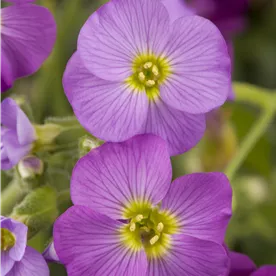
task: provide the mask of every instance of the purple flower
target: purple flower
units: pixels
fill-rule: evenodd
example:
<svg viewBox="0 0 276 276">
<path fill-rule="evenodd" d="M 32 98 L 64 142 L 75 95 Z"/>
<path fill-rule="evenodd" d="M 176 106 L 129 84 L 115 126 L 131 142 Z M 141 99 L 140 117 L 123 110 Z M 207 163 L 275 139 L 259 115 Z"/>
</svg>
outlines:
<svg viewBox="0 0 276 276">
<path fill-rule="evenodd" d="M 1 166 L 2 170 L 9 170 L 14 166 L 25 156 L 30 152 L 32 147 L 32 143 L 36 138 L 35 130 L 31 123 L 27 117 L 14 100 L 10 98 L 7 98 L 2 101 L 1 106 Z"/>
<path fill-rule="evenodd" d="M 79 160 L 73 171 L 71 182 L 71 197 L 74 205 L 58 218 L 54 226 L 54 242 L 56 251 L 60 260 L 66 267 L 69 276 L 88 275 L 161 275 L 173 275 L 222 276 L 226 274 L 229 268 L 227 252 L 222 245 L 227 225 L 231 215 L 231 188 L 225 175 L 221 173 L 202 173 L 183 176 L 175 180 L 170 184 L 172 173 L 169 154 L 164 140 L 156 136 L 150 135 L 139 135 L 125 142 L 119 143 L 107 143 L 94 150 Z"/>
<path fill-rule="evenodd" d="M 56 38 L 56 25 L 53 17 L 47 9 L 33 4 L 28 4 L 29 0 L 10 0 L 9 2 L 13 2 L 15 5 L 1 9 L 1 60 L 1 93 L 12 87 L 14 81 L 19 78 L 32 74 L 37 71 L 51 52 Z"/>
<path fill-rule="evenodd" d="M 49 270 L 47 264 L 41 254 L 37 252 L 37 251 L 30 247 L 26 246 L 27 240 L 27 227 L 23 224 L 12 219 L 1 216 L 1 276 L 38 276 L 49 276 Z"/>
<path fill-rule="evenodd" d="M 43 254 L 44 259 L 48 262 L 59 262 L 59 258 L 58 257 L 55 249 L 54 244 L 55 243 L 51 242 L 44 251 Z"/>
<path fill-rule="evenodd" d="M 245 15 L 248 8 L 248 0 L 194 0 L 188 3 L 184 0 L 162 0 L 169 12 L 172 20 L 175 20 L 181 17 L 189 15 L 196 14 L 204 17 L 212 21 L 220 30 L 226 39 L 229 40 L 232 35 L 242 30 L 245 23 Z"/>
<path fill-rule="evenodd" d="M 248 256 L 238 253 L 234 252 L 230 252 L 229 255 L 231 264 L 230 268 L 230 272 L 229 276 L 275 276 L 276 274 L 276 266 L 268 265 L 263 266 L 257 269 L 255 264 L 254 263 Z"/>
<path fill-rule="evenodd" d="M 169 15 L 166 9 L 159 0 L 113 0 L 104 5 L 87 20 L 79 35 L 77 51 L 68 63 L 63 79 L 64 89 L 77 117 L 83 126 L 95 136 L 103 140 L 115 142 L 123 141 L 137 134 L 150 133 L 160 136 L 168 143 L 171 156 L 182 153 L 195 146 L 203 135 L 205 128 L 205 113 L 225 103 L 230 86 L 230 61 L 225 41 L 216 27 L 206 19 L 195 16 L 181 18 L 173 23 L 170 22 Z"/>
</svg>

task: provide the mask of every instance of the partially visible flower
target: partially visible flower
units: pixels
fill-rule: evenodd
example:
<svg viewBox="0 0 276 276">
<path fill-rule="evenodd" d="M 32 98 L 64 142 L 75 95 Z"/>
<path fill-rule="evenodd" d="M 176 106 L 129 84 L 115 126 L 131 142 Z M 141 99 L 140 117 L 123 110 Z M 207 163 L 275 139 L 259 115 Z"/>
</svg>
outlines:
<svg viewBox="0 0 276 276">
<path fill-rule="evenodd" d="M 25 276 L 49 276 L 49 270 L 47 264 L 41 254 L 32 248 L 28 246 L 26 246 L 27 242 L 27 227 L 22 223 L 16 221 L 12 219 L 1 216 L 1 276 L 19 276 L 17 275 Z"/>
<path fill-rule="evenodd" d="M 77 51 L 72 57 L 67 66 L 63 80 L 64 89 L 77 117 L 82 125 L 95 136 L 102 140 L 116 142 L 123 141 L 137 134 L 150 133 L 160 136 L 168 143 L 170 154 L 175 155 L 182 153 L 195 146 L 204 134 L 205 126 L 205 113 L 222 105 L 226 100 L 231 84 L 230 80 L 231 70 L 230 61 L 225 41 L 217 28 L 209 20 L 196 16 L 187 16 L 172 23 L 167 10 L 159 0 L 113 0 L 104 5 L 87 20 L 79 35 Z"/>
<path fill-rule="evenodd" d="M 16 103 L 12 98 L 7 98 L 2 101 L 1 106 L 1 170 L 9 170 L 14 166 L 25 156 L 31 151 L 32 145 L 36 138 L 36 134 L 33 126 L 25 114 Z"/>
<path fill-rule="evenodd" d="M 253 261 L 247 256 L 240 253 L 232 252 L 229 253 L 230 261 L 231 265 L 230 266 L 230 271 L 229 276 L 275 276 L 276 274 L 276 266 L 270 265 L 266 265 L 259 268 L 257 268 Z"/>
<path fill-rule="evenodd" d="M 48 262 L 59 262 L 59 258 L 58 257 L 55 249 L 54 244 L 55 243 L 51 242 L 44 251 L 42 255 L 43 255 L 44 259 Z"/>
<path fill-rule="evenodd" d="M 37 71 L 51 52 L 56 38 L 56 25 L 53 16 L 46 8 L 28 3 L 33 1 L 27 0 L 7 0 L 7 2 L 12 2 L 15 4 L 1 9 L 1 93 L 12 87 L 14 81 L 19 78 L 32 74 Z"/>
<path fill-rule="evenodd" d="M 153 275 L 181 275 L 212 276 L 225 275 L 229 268 L 228 255 L 222 245 L 227 225 L 231 215 L 231 187 L 225 175 L 221 173 L 201 173 L 188 175 L 178 178 L 170 184 L 172 173 L 169 154 L 165 142 L 161 138 L 151 135 L 140 135 L 122 143 L 107 143 L 93 150 L 87 155 L 80 159 L 73 171 L 71 182 L 71 195 L 74 205 L 58 218 L 54 225 L 54 242 L 56 251 L 60 260 L 66 267 L 69 276 L 92 275 L 130 275 L 134 276 Z"/>
<path fill-rule="evenodd" d="M 31 156 L 27 156 L 20 160 L 18 164 L 18 171 L 22 179 L 26 179 L 33 178 L 36 176 L 40 175 L 43 173 L 44 165 L 43 161 L 37 157 L 35 156 L 29 155 Z"/>
</svg>

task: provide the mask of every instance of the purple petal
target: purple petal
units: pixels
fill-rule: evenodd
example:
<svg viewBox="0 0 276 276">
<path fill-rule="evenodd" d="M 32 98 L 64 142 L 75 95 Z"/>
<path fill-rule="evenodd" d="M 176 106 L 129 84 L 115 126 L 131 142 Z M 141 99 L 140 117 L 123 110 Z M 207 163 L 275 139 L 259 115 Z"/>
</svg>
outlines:
<svg viewBox="0 0 276 276">
<path fill-rule="evenodd" d="M 35 139 L 36 136 L 34 127 L 33 126 L 26 115 L 25 114 L 16 103 L 12 98 L 7 98 L 2 101 L 1 106 L 1 124 L 8 128 L 13 130 L 16 132 L 17 136 L 18 142 L 20 145 L 24 145 L 32 143 Z"/>
<path fill-rule="evenodd" d="M 52 50 L 56 36 L 56 27 L 54 19 L 50 12 L 45 8 L 31 4 L 22 4 L 11 6 L 1 9 L 2 18 L 1 19 L 1 35 L 2 41 L 1 50 L 1 54 L 5 61 L 4 70 L 11 70 L 11 72 L 3 71 L 5 81 L 9 75 L 8 81 L 10 78 L 14 79 L 29 75 L 37 71 L 47 57 L 48 57 Z M 10 66 L 5 66 L 7 62 L 9 62 Z"/>
<path fill-rule="evenodd" d="M 7 251 L 1 251 L 1 275 L 5 276 L 12 268 L 15 262 L 9 255 L 9 252 Z"/>
<path fill-rule="evenodd" d="M 2 169 L 6 170 L 10 169 L 14 166 L 25 156 L 30 152 L 32 145 L 30 144 L 25 145 L 21 145 L 19 144 L 17 135 L 14 131 L 10 130 L 9 130 L 2 133 L 1 134 L 1 154 L 3 152 L 5 153 L 4 157 L 5 157 L 2 161 L 2 155 L 1 157 L 1 161 Z M 2 149 L 3 146 L 3 150 Z"/>
<path fill-rule="evenodd" d="M 172 173 L 170 159 L 167 147 L 165 141 L 158 137 L 153 135 L 140 135 L 132 138 L 125 142 L 119 143 L 107 143 L 93 150 L 87 155 L 80 159 L 73 170 L 71 181 L 71 195 L 73 203 L 77 205 L 85 205 L 96 211 L 103 213 L 115 219 L 124 219 L 123 214 L 128 206 L 136 202 L 143 203 L 148 203 L 154 205 L 160 202 L 164 197 L 169 189 Z"/>
<path fill-rule="evenodd" d="M 49 276 L 49 269 L 47 264 L 41 254 L 34 249 L 28 246 L 27 245 L 23 259 L 20 261 L 15 263 L 13 267 L 10 271 L 6 276 Z"/>
<path fill-rule="evenodd" d="M 167 11 L 164 6 L 160 3 L 160 0 L 137 0 L 113 0 L 104 5 L 90 17 L 81 30 L 78 42 L 78 50 L 85 65 L 92 73 L 101 78 L 114 81 L 121 81 L 132 75 L 132 62 L 137 55 L 146 53 L 150 54 L 155 53 L 160 53 L 161 47 L 167 42 L 167 36 L 165 35 L 169 30 L 169 16 Z"/>
<path fill-rule="evenodd" d="M 148 107 L 148 99 L 145 93 L 135 91 L 124 83 L 106 81 L 98 78 L 93 75 L 83 66 L 79 57 L 78 53 L 75 53 L 68 64 L 63 79 L 64 90 L 71 104 L 78 119 L 85 128 L 95 136 L 101 139 L 109 141 L 123 141 L 139 133 L 146 119 Z"/>
<path fill-rule="evenodd" d="M 58 218 L 54 226 L 54 242 L 57 253 L 62 263 L 66 265 L 68 275 L 76 276 L 91 275 L 131 275 L 136 276 L 145 274 L 147 262 L 144 251 L 138 249 L 134 251 L 127 247 L 120 238 L 119 231 L 123 224 L 104 215 L 93 211 L 86 207 L 82 206 L 73 206 Z"/>
<path fill-rule="evenodd" d="M 185 113 L 178 110 L 174 109 L 167 105 L 160 99 L 156 101 L 150 101 L 148 116 L 146 123 L 145 129 L 145 133 L 151 133 L 159 136 L 163 138 L 168 144 L 170 156 L 174 155 L 181 154 L 195 146 L 203 136 L 205 129 L 205 116 L 200 114 L 196 115 Z"/>
<path fill-rule="evenodd" d="M 275 276 L 276 274 L 276 266 L 270 265 L 265 265 L 260 268 L 255 272 L 250 275 L 252 276 Z"/>
<path fill-rule="evenodd" d="M 227 46 L 222 36 L 217 28 L 208 20 L 195 16 L 187 16 L 174 21 L 172 34 L 163 54 L 167 57 L 173 73 L 168 76 L 165 82 L 160 88 L 161 98 L 168 104 L 177 109 L 193 114 L 204 113 L 222 105 L 227 98 L 231 84 L 231 66 Z"/>
<path fill-rule="evenodd" d="M 224 239 L 225 232 L 231 215 L 231 199 L 232 195 L 230 183 L 225 175 L 221 173 L 196 173 L 178 178 L 171 184 L 171 187 L 168 193 L 162 202 L 162 209 L 166 210 L 175 215 L 178 221 L 180 229 L 179 232 L 202 239 L 222 243 Z"/>
<path fill-rule="evenodd" d="M 187 16 L 194 15 L 196 11 L 192 8 L 188 6 L 186 2 L 183 0 L 162 0 L 163 5 L 165 6 L 168 11 L 172 22 L 182 17 Z"/>
<path fill-rule="evenodd" d="M 6 56 L 7 55 L 3 55 L 1 50 L 1 92 L 3 92 L 11 88 L 13 83 L 13 76 L 10 62 L 9 61 Z"/>
<path fill-rule="evenodd" d="M 173 235 L 171 243 L 171 248 L 168 253 L 162 257 L 155 259 L 153 258 L 149 260 L 148 276 L 156 276 L 154 275 L 163 276 L 171 275 L 192 276 L 225 276 L 228 269 L 228 257 L 223 247 L 220 245 L 213 242 L 202 240 L 186 235 Z"/>
<path fill-rule="evenodd" d="M 252 272 L 253 272 L 256 270 L 256 266 L 252 260 L 247 256 L 243 254 L 234 252 L 229 252 L 229 255 L 231 264 L 230 268 L 230 272 L 229 276 L 250 276 Z"/>
<path fill-rule="evenodd" d="M 1 1 L 8 2 L 17 4 L 21 4 L 35 2 L 35 0 L 3 0 Z"/>
<path fill-rule="evenodd" d="M 43 256 L 47 262 L 59 262 L 59 257 L 58 257 L 55 249 L 54 244 L 52 241 L 48 246 L 43 253 Z"/>
</svg>

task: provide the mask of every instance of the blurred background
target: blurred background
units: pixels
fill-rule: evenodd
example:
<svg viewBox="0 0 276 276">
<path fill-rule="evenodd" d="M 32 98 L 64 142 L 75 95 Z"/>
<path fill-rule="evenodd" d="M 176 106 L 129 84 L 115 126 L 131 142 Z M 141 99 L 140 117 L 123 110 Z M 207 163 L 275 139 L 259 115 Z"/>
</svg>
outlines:
<svg viewBox="0 0 276 276">
<path fill-rule="evenodd" d="M 234 214 L 227 233 L 227 244 L 233 250 L 249 255 L 257 265 L 268 264 L 276 264 L 276 120 L 274 120 L 263 137 L 258 142 L 241 167 L 232 181 L 234 193 Z M 62 84 L 62 77 L 67 61 L 75 50 L 79 30 L 90 14 L 106 1 L 97 0 L 42 0 L 35 3 L 48 7 L 55 16 L 58 29 L 58 35 L 55 47 L 52 54 L 37 73 L 29 77 L 16 81 L 14 87 L 3 95 L 16 97 L 22 101 L 30 118 L 36 123 L 43 123 L 46 117 L 72 115 L 72 111 L 63 91 Z M 246 24 L 243 31 L 234 36 L 234 80 L 250 83 L 276 91 L 276 0 L 252 0 L 246 16 Z M 212 118 L 211 114 L 205 137 L 196 148 L 185 154 L 173 158 L 174 177 L 197 171 L 223 171 L 237 150 L 240 143 L 260 115 L 260 111 L 257 107 L 232 101 L 228 104 Z M 78 157 L 77 153 L 72 150 L 66 153 L 49 157 L 51 161 L 49 184 L 64 192 L 66 200 L 60 202 L 60 212 L 64 211 L 69 205 L 68 196 L 68 190 L 71 170 Z M 30 240 L 29 244 L 42 252 L 51 237 L 51 229 L 46 229 Z M 67 140 L 72 143 L 86 132 L 81 129 L 69 133 L 59 139 Z M 64 268 L 57 264 L 51 264 L 51 275 L 66 275 Z M 2 174 L 2 189 L 9 183 L 9 174 Z"/>
</svg>

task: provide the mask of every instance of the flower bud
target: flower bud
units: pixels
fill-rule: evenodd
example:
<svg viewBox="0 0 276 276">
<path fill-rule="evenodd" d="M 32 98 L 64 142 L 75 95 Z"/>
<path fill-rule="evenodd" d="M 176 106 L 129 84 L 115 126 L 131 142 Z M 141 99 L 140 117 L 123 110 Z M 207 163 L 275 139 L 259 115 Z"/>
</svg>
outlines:
<svg viewBox="0 0 276 276">
<path fill-rule="evenodd" d="M 42 145 L 48 145 L 52 143 L 57 136 L 59 136 L 63 130 L 63 127 L 59 125 L 49 123 L 51 124 L 38 125 L 34 125 L 37 136 L 37 140 L 35 144 L 36 147 Z"/>
<path fill-rule="evenodd" d="M 26 156 L 19 162 L 18 166 L 18 170 L 19 174 L 22 179 L 28 179 L 33 178 L 38 175 L 40 175 L 42 174 L 44 169 L 44 165 L 42 161 L 38 158 L 34 156 Z"/>
<path fill-rule="evenodd" d="M 22 202 L 14 208 L 12 213 L 10 217 L 25 224 L 28 228 L 28 238 L 30 238 L 36 234 L 40 231 L 52 225 L 52 224 L 58 215 L 57 202 L 57 193 L 52 187 L 48 186 L 44 186 L 35 190 L 26 196 Z"/>
<path fill-rule="evenodd" d="M 100 140 L 94 137 L 89 136 L 85 136 L 81 138 L 80 137 L 79 143 L 79 147 L 80 157 L 84 156 L 85 155 L 91 151 L 91 150 L 100 146 L 100 145 L 104 143 Z"/>
</svg>

